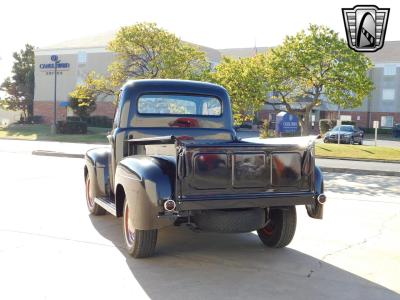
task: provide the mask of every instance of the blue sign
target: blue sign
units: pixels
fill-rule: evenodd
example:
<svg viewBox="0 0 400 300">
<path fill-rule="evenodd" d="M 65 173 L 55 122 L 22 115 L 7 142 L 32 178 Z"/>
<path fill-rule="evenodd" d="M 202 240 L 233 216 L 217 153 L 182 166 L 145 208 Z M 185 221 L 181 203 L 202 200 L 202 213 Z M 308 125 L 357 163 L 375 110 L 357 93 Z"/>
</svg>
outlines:
<svg viewBox="0 0 400 300">
<path fill-rule="evenodd" d="M 55 62 L 58 61 L 58 56 L 56 55 L 51 55 L 51 61 Z"/>
<path fill-rule="evenodd" d="M 276 117 L 276 130 L 281 133 L 294 133 L 298 131 L 299 127 L 298 121 L 298 117 L 295 115 L 290 114 L 286 112 L 280 112 Z"/>
</svg>

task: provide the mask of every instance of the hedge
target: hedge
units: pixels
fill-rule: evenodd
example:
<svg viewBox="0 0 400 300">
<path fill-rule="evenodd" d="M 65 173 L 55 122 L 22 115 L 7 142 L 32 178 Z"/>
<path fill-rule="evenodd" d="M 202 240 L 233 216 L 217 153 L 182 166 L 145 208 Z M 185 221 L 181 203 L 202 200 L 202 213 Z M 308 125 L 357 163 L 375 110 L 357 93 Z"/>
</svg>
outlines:
<svg viewBox="0 0 400 300">
<path fill-rule="evenodd" d="M 391 128 L 378 128 L 378 134 L 391 134 L 393 133 L 393 129 Z M 366 133 L 370 134 L 375 133 L 375 129 L 373 128 L 362 128 L 362 131 L 363 129 L 364 133 Z"/>
<path fill-rule="evenodd" d="M 87 123 L 82 121 L 57 121 L 56 128 L 56 133 L 59 134 L 86 134 L 87 132 Z"/>
<path fill-rule="evenodd" d="M 67 116 L 67 121 L 78 122 L 82 121 L 87 123 L 88 127 L 94 127 L 111 128 L 113 124 L 113 120 L 107 116 L 90 116 L 87 118 L 81 118 L 77 116 L 69 116 L 68 118 Z"/>
</svg>

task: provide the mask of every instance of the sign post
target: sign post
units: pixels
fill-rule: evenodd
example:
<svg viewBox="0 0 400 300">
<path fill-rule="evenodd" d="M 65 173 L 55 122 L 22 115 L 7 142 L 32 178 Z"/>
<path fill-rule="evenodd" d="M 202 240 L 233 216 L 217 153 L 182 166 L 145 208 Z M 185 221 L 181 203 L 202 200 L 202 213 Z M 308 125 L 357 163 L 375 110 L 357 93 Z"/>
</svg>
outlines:
<svg viewBox="0 0 400 300">
<path fill-rule="evenodd" d="M 57 55 L 51 55 L 51 61 L 55 62 L 54 63 L 54 106 L 53 111 L 54 115 L 53 116 L 53 124 L 51 130 L 52 134 L 55 134 L 56 132 L 56 108 L 57 104 L 56 100 L 57 96 L 57 64 L 61 62 L 60 61 Z"/>
<path fill-rule="evenodd" d="M 377 146 L 377 130 L 379 127 L 379 121 L 373 121 L 373 127 L 375 130 L 375 146 Z"/>
<path fill-rule="evenodd" d="M 340 129 L 342 122 L 341 120 L 337 120 L 337 122 L 336 126 L 339 126 L 338 133 L 338 144 L 340 144 Z"/>
</svg>

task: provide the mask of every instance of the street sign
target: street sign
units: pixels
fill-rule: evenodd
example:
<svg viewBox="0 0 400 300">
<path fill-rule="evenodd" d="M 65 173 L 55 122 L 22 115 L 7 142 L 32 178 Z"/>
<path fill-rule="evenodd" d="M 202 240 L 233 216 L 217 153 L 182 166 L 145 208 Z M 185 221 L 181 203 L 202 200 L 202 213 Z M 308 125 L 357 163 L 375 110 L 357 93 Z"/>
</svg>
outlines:
<svg viewBox="0 0 400 300">
<path fill-rule="evenodd" d="M 373 128 L 377 128 L 375 129 L 379 128 L 379 121 L 373 121 Z"/>
</svg>

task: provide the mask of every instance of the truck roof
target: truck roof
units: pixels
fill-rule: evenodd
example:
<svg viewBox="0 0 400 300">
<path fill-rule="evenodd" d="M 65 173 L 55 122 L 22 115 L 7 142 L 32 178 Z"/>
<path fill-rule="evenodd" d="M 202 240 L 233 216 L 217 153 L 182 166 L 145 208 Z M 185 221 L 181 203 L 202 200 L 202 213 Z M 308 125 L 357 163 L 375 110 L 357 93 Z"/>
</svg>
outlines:
<svg viewBox="0 0 400 300">
<path fill-rule="evenodd" d="M 227 93 L 225 89 L 221 86 L 213 83 L 196 81 L 191 80 L 169 79 L 139 79 L 137 80 L 129 80 L 123 85 L 122 90 L 133 88 L 143 89 L 144 88 L 154 90 L 154 89 L 159 90 L 170 91 L 185 91 L 193 93 L 199 92 L 201 94 L 208 91 L 208 93 L 213 92 L 211 91 Z"/>
</svg>

